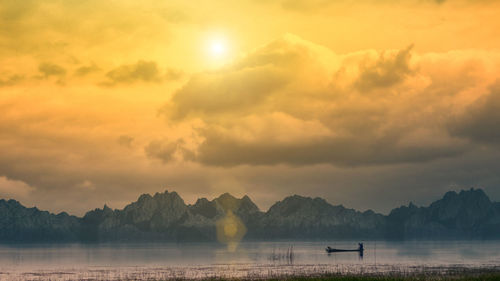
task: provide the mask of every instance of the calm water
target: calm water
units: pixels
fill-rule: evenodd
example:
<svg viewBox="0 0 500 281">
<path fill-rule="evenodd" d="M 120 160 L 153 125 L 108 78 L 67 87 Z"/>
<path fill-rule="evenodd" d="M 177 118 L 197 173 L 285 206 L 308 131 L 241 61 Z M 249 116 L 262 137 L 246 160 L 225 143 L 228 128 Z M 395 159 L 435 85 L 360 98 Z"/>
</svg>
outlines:
<svg viewBox="0 0 500 281">
<path fill-rule="evenodd" d="M 357 248 L 357 241 L 349 242 L 241 242 L 235 249 L 221 244 L 199 243 L 124 244 L 86 245 L 77 244 L 65 245 L 0 245 L 0 280 L 32 280 L 131 279 L 227 277 L 261 277 L 291 274 L 353 273 L 436 270 L 438 268 L 458 268 L 500 267 L 500 241 L 408 242 L 364 242 L 365 248 L 364 256 L 360 257 L 357 253 L 338 253 L 329 255 L 323 250 L 327 245 L 336 248 Z"/>
</svg>

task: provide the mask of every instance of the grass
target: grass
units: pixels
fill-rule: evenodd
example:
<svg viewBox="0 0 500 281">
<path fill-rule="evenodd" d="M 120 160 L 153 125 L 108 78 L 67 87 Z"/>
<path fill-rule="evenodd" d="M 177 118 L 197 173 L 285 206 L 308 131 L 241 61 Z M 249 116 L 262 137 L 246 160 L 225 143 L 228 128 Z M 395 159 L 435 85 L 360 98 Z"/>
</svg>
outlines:
<svg viewBox="0 0 500 281">
<path fill-rule="evenodd" d="M 30 278 L 12 279 L 13 280 L 38 280 L 36 281 L 55 280 L 100 281 L 109 280 L 137 281 L 141 280 L 156 281 L 422 281 L 426 280 L 437 281 L 496 281 L 500 280 L 500 272 L 495 273 L 482 273 L 472 274 L 450 275 L 428 275 L 394 276 L 367 276 L 345 275 L 315 276 L 290 276 L 267 278 L 221 278 L 217 277 L 196 279 L 192 279 L 179 277 L 169 278 L 157 278 L 150 276 L 143 276 L 139 275 L 131 276 L 115 276 L 111 277 L 102 276 L 98 276 L 74 278 L 65 278 L 60 275 L 50 277 L 41 275 L 39 276 L 31 276 Z"/>
<path fill-rule="evenodd" d="M 254 271 L 246 269 L 237 269 L 232 270 L 223 266 L 217 270 L 210 271 L 208 267 L 200 267 L 195 270 L 199 274 L 191 274 L 183 268 L 150 268 L 146 269 L 136 268 L 115 269 L 107 268 L 80 270 L 57 271 L 45 270 L 30 272 L 23 272 L 19 274 L 0 273 L 0 280 L 64 281 L 68 280 L 89 281 L 105 281 L 109 280 L 132 281 L 144 280 L 151 281 L 270 281 L 420 281 L 424 280 L 447 281 L 477 281 L 482 280 L 487 281 L 500 280 L 500 266 L 472 268 L 468 267 L 427 267 L 423 266 L 407 267 L 391 267 L 383 271 L 354 271 L 342 268 L 336 271 L 324 271 L 318 268 L 312 271 L 303 269 L 292 271 L 275 271 L 262 269 Z M 293 268 L 293 265 L 281 265 L 277 268 Z M 291 250 L 286 252 L 289 256 Z"/>
<path fill-rule="evenodd" d="M 404 277 L 388 276 L 336 276 L 314 277 L 301 277 L 278 279 L 266 279 L 266 281 L 420 281 L 424 280 L 449 281 L 496 281 L 500 280 L 500 273 L 494 274 L 481 274 L 473 276 L 408 276 Z"/>
</svg>

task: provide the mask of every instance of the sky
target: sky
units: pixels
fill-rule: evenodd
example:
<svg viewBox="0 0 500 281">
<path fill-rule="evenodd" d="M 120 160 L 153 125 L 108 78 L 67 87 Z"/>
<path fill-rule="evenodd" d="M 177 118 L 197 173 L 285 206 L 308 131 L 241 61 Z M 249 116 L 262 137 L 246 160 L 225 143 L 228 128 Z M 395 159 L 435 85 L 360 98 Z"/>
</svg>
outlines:
<svg viewBox="0 0 500 281">
<path fill-rule="evenodd" d="M 249 195 L 262 210 L 289 195 L 319 196 L 331 203 L 361 210 L 371 209 L 383 213 L 411 201 L 419 206 L 429 204 L 450 190 L 481 188 L 495 201 L 500 201 L 500 22 L 500 1 L 440 0 L 224 0 L 218 1 L 112 0 L 0 0 L 0 198 L 13 198 L 30 207 L 79 215 L 105 204 L 120 209 L 143 193 L 177 191 L 188 204 L 200 197 L 213 198 L 225 192 L 238 196 Z"/>
</svg>

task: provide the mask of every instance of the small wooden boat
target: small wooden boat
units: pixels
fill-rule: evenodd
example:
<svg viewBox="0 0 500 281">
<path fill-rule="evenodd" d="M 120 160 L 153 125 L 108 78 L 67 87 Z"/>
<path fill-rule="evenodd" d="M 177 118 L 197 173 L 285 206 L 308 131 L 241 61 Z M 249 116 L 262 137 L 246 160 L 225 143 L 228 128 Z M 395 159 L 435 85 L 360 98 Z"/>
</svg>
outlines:
<svg viewBox="0 0 500 281">
<path fill-rule="evenodd" d="M 324 250 L 327 250 L 325 251 L 329 253 L 336 252 L 358 252 L 362 250 L 356 249 L 337 249 L 328 247 Z"/>
<path fill-rule="evenodd" d="M 363 253 L 364 250 L 363 243 L 359 243 L 359 245 L 358 249 L 338 249 L 329 247 L 329 246 L 325 249 L 327 253 L 342 252 L 358 252 Z"/>
</svg>

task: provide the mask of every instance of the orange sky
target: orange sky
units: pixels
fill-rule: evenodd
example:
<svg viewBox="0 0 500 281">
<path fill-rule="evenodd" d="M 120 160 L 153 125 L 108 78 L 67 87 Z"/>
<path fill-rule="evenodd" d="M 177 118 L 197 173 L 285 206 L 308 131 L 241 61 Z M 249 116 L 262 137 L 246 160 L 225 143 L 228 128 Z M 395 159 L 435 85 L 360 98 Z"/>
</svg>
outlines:
<svg viewBox="0 0 500 281">
<path fill-rule="evenodd" d="M 383 212 L 411 200 L 421 204 L 429 203 L 447 190 L 474 187 L 484 188 L 493 199 L 500 200 L 500 175 L 497 163 L 500 159 L 500 35 L 500 1 L 363 0 L 359 1 L 338 0 L 144 1 L 79 1 L 28 0 L 0 2 L 0 198 L 14 198 L 25 204 L 57 212 L 63 210 L 76 214 L 107 204 L 119 209 L 141 194 L 167 190 L 175 190 L 189 203 L 202 196 L 212 197 L 227 192 L 238 195 L 248 194 L 263 210 L 275 201 L 292 194 L 324 197 L 330 202 L 364 210 L 371 208 Z"/>
</svg>

